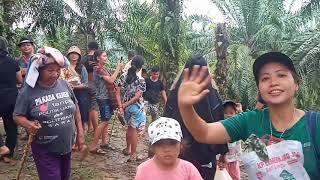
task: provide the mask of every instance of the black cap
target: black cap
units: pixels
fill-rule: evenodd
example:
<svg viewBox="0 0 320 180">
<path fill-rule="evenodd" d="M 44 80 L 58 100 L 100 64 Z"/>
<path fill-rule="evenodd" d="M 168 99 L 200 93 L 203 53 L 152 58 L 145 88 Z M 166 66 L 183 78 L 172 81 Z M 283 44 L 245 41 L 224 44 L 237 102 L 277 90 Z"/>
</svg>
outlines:
<svg viewBox="0 0 320 180">
<path fill-rule="evenodd" d="M 296 74 L 297 74 L 293 63 L 291 59 L 286 55 L 280 52 L 269 52 L 262 55 L 256 59 L 253 65 L 253 72 L 255 79 L 255 80 L 258 84 L 259 80 L 259 73 L 263 66 L 269 63 L 274 62 L 279 63 L 285 66 L 291 71 Z"/>
<path fill-rule="evenodd" d="M 231 106 L 236 107 L 236 103 L 234 101 L 230 100 L 225 100 L 222 105 L 223 105 L 224 108 L 228 106 L 229 105 L 233 105 Z"/>
<path fill-rule="evenodd" d="M 18 45 L 19 46 L 21 46 L 21 44 L 26 43 L 30 43 L 34 44 L 34 41 L 30 38 L 26 37 L 22 37 L 19 42 Z"/>
</svg>

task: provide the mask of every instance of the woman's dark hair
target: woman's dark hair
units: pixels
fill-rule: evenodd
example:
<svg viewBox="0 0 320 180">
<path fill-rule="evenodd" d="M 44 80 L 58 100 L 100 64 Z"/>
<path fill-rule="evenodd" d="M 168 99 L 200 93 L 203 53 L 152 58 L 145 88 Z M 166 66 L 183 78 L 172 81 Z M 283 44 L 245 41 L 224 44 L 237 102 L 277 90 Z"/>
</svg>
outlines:
<svg viewBox="0 0 320 180">
<path fill-rule="evenodd" d="M 83 64 L 81 62 L 81 55 L 79 54 L 78 53 L 79 57 L 76 64 L 75 71 L 80 75 L 81 75 Z"/>
<path fill-rule="evenodd" d="M 108 54 L 106 53 L 108 52 L 101 50 L 96 50 L 93 55 L 93 60 L 94 62 L 98 62 L 98 57 L 99 57 L 104 53 Z"/>
<path fill-rule="evenodd" d="M 91 50 L 98 50 L 99 48 L 99 44 L 95 41 L 93 41 L 88 44 L 88 49 Z"/>
<path fill-rule="evenodd" d="M 202 55 L 196 54 L 197 55 L 192 55 L 187 61 L 185 64 L 184 69 L 188 68 L 189 69 L 189 73 L 191 74 L 193 67 L 193 66 L 198 65 L 201 67 L 203 66 L 207 66 L 207 61 Z M 175 85 L 175 88 L 179 88 L 182 81 L 182 77 L 183 77 L 181 73 L 181 77 L 180 75 L 179 79 Z"/>
<path fill-rule="evenodd" d="M 142 67 L 144 63 L 144 58 L 142 56 L 138 55 L 134 56 L 134 57 L 131 62 L 131 66 L 128 70 L 126 81 L 129 85 L 130 84 L 139 78 L 137 76 L 136 74 L 137 70 L 142 68 Z"/>
<path fill-rule="evenodd" d="M 82 65 L 81 60 L 81 55 L 76 52 L 72 52 L 67 55 L 68 57 L 68 59 L 71 53 L 75 53 L 79 55 L 79 58 L 77 59 L 76 68 L 75 66 L 75 71 L 80 75 L 81 75 L 83 63 Z"/>
</svg>

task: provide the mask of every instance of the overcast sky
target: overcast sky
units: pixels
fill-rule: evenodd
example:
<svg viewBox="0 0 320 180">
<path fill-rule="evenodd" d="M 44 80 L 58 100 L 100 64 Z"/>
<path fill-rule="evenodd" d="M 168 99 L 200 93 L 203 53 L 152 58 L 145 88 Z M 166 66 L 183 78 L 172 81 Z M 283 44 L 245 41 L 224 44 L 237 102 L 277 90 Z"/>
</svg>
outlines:
<svg viewBox="0 0 320 180">
<path fill-rule="evenodd" d="M 210 16 L 214 22 L 223 22 L 223 17 L 221 13 L 211 0 L 185 0 L 184 3 L 184 13 L 188 15 L 197 14 Z M 301 7 L 302 3 L 303 0 L 289 0 L 285 0 L 285 4 L 286 8 L 288 8 L 292 1 L 296 1 L 295 2 L 293 5 L 292 10 L 295 11 L 299 9 Z M 78 11 L 77 10 L 74 5 L 74 0 L 64 0 L 70 7 L 76 11 Z M 142 1 L 146 1 L 150 2 L 153 0 L 139 0 Z"/>
</svg>

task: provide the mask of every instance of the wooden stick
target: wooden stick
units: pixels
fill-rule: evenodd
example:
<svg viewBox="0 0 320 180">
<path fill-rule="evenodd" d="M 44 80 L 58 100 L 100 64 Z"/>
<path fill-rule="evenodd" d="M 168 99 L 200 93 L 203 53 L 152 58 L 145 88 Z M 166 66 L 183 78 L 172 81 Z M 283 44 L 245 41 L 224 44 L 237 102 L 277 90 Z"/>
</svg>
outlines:
<svg viewBox="0 0 320 180">
<path fill-rule="evenodd" d="M 26 160 L 27 160 L 27 159 L 29 152 L 31 144 L 33 140 L 34 136 L 33 134 L 29 134 L 27 143 L 24 148 L 23 154 L 19 168 L 16 176 L 16 180 L 20 180 L 20 176 Z M 37 121 L 35 121 L 37 126 L 39 126 L 41 129 L 41 126 L 39 122 Z"/>
</svg>

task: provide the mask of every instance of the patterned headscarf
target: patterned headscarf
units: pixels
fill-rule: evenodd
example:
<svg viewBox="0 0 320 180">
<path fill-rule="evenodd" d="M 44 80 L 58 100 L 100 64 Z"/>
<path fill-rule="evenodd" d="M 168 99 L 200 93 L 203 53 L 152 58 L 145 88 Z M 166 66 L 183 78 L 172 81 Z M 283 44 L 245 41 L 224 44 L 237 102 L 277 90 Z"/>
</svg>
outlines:
<svg viewBox="0 0 320 180">
<path fill-rule="evenodd" d="M 39 76 L 39 68 L 53 63 L 57 63 L 60 67 L 65 68 L 69 66 L 70 64 L 66 57 L 58 50 L 54 48 L 50 47 L 43 47 L 38 50 L 38 53 L 37 53 L 32 56 L 30 61 L 31 65 L 28 71 L 27 77 L 26 78 L 26 82 L 30 87 L 34 88 Z"/>
</svg>

